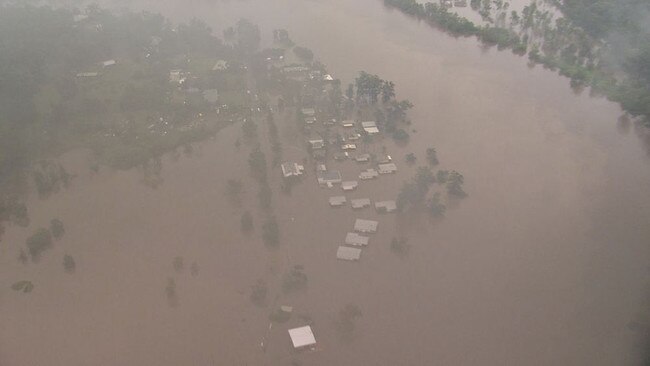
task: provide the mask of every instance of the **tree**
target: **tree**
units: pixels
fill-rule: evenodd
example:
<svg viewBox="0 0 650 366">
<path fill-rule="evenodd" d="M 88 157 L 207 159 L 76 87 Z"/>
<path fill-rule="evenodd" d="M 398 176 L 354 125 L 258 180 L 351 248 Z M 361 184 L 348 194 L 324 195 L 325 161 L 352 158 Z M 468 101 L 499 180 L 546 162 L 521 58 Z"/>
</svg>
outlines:
<svg viewBox="0 0 650 366">
<path fill-rule="evenodd" d="M 436 174 L 436 181 L 440 183 L 440 184 L 444 184 L 448 182 L 447 181 L 449 176 L 449 171 L 445 170 L 438 170 Z"/>
<path fill-rule="evenodd" d="M 266 284 L 262 279 L 258 279 L 256 283 L 251 287 L 251 292 L 249 297 L 252 303 L 258 306 L 263 306 L 265 305 L 268 292 L 268 288 Z"/>
<path fill-rule="evenodd" d="M 464 181 L 464 177 L 459 173 L 455 171 L 451 171 L 447 180 L 447 188 L 448 194 L 461 198 L 467 196 L 466 191 L 465 193 L 462 187 Z"/>
<path fill-rule="evenodd" d="M 439 164 L 438 158 L 437 157 L 437 153 L 435 149 L 436 148 L 431 147 L 426 149 L 426 155 L 427 161 L 431 167 Z"/>
<path fill-rule="evenodd" d="M 406 155 L 406 159 L 407 163 L 411 164 L 411 165 L 415 163 L 417 159 L 417 158 L 414 153 L 410 153 Z"/>
<path fill-rule="evenodd" d="M 61 220 L 60 220 L 56 218 L 50 221 L 50 230 L 54 239 L 58 240 L 62 237 L 65 231 L 64 226 Z"/>
<path fill-rule="evenodd" d="M 429 213 L 434 217 L 444 217 L 445 211 L 446 211 L 446 207 L 442 202 L 440 193 L 436 192 L 433 196 L 429 201 L 428 203 Z"/>
<path fill-rule="evenodd" d="M 381 91 L 382 99 L 382 103 L 386 104 L 388 102 L 393 98 L 395 97 L 395 84 L 391 81 L 384 81 L 382 85 Z"/>
<path fill-rule="evenodd" d="M 165 288 L 165 292 L 169 306 L 174 307 L 178 306 L 178 296 L 176 290 L 176 283 L 174 279 L 172 278 L 168 278 L 166 287 Z"/>
<path fill-rule="evenodd" d="M 270 216 L 262 226 L 262 237 L 263 241 L 267 246 L 274 247 L 278 246 L 280 237 L 279 226 L 276 221 L 274 216 Z"/>
<path fill-rule="evenodd" d="M 401 257 L 403 257 L 407 255 L 410 250 L 410 246 L 408 244 L 408 240 L 405 238 L 397 238 L 393 237 L 391 241 L 390 246 L 390 250 L 395 254 Z"/>
<path fill-rule="evenodd" d="M 64 271 L 67 273 L 71 274 L 75 272 L 76 270 L 76 263 L 74 259 L 71 255 L 67 254 L 65 254 L 63 259 L 63 263 Z"/>
<path fill-rule="evenodd" d="M 243 190 L 243 185 L 240 179 L 228 179 L 226 186 L 226 193 L 233 203 L 237 204 L 237 205 L 241 204 L 241 194 Z"/>
<path fill-rule="evenodd" d="M 309 49 L 304 47 L 295 46 L 293 49 L 294 54 L 298 57 L 304 61 L 309 62 L 313 60 L 314 56 L 313 52 Z"/>
<path fill-rule="evenodd" d="M 253 218 L 249 211 L 247 211 L 242 214 L 241 219 L 241 231 L 245 233 L 249 233 L 254 230 Z"/>
<path fill-rule="evenodd" d="M 307 276 L 304 272 L 304 268 L 300 265 L 296 265 L 288 272 L 284 274 L 282 286 L 284 292 L 287 293 L 298 291 L 306 288 L 308 280 Z"/>
<path fill-rule="evenodd" d="M 398 142 L 404 142 L 408 141 L 410 137 L 408 133 L 403 129 L 397 129 L 393 134 L 392 138 Z"/>
<path fill-rule="evenodd" d="M 37 262 L 40 258 L 43 252 L 48 249 L 52 248 L 52 235 L 48 229 L 40 228 L 31 236 L 26 240 L 26 245 L 33 262 Z"/>
<path fill-rule="evenodd" d="M 176 256 L 173 261 L 173 267 L 176 272 L 179 273 L 183 272 L 184 266 L 184 261 L 183 257 L 179 256 Z"/>
<path fill-rule="evenodd" d="M 342 336 L 350 336 L 355 329 L 355 323 L 358 318 L 362 317 L 362 313 L 360 309 L 357 305 L 351 304 L 347 304 L 340 309 L 337 315 L 335 322 L 335 328 L 339 331 Z"/>
</svg>

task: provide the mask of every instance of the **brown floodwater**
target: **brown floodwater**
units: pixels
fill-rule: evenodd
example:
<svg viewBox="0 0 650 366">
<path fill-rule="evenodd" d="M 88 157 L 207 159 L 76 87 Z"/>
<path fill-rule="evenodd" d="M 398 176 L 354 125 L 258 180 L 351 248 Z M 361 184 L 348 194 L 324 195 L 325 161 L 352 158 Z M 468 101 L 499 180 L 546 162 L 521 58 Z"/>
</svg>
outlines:
<svg viewBox="0 0 650 366">
<path fill-rule="evenodd" d="M 32 223 L 29 228 L 9 227 L 0 248 L 0 365 L 289 365 L 294 360 L 306 365 L 639 365 L 640 338 L 627 326 L 640 312 L 649 278 L 650 240 L 650 162 L 646 148 L 633 129 L 616 125 L 622 110 L 615 104 L 571 91 L 567 80 L 540 68 L 528 68 L 525 58 L 483 47 L 472 39 L 455 39 L 390 10 L 377 0 L 170 1 L 157 0 L 128 5 L 161 13 L 179 22 L 198 16 L 218 31 L 243 16 L 259 24 L 267 40 L 273 28 L 286 27 L 295 43 L 311 47 L 333 75 L 347 84 L 362 69 L 396 82 L 399 97 L 413 101 L 411 143 L 400 148 L 387 139 L 369 148 L 379 152 L 383 144 L 396 159 L 401 173 L 362 184 L 351 196 L 390 200 L 416 169 L 404 164 L 404 155 L 414 151 L 423 163 L 425 148 L 435 145 L 443 168 L 461 171 L 469 197 L 450 206 L 444 219 L 434 222 L 419 215 L 376 215 L 373 210 L 330 209 L 326 198 L 334 193 L 316 186 L 311 164 L 307 176 L 288 196 L 279 192 L 279 171 L 273 169 L 274 212 L 281 227 L 281 244 L 276 250 L 263 246 L 259 235 L 264 215 L 257 209 L 257 186 L 250 178 L 246 160 L 251 146 L 234 147 L 240 126 L 227 127 L 213 139 L 194 145 L 194 153 L 164 156 L 161 186 L 154 190 L 142 182 L 141 170 L 91 172 L 85 152 L 73 152 L 62 157 L 66 168 L 77 175 L 70 188 L 46 200 L 28 199 Z M 27 235 L 56 216 L 65 223 L 66 233 L 38 264 L 20 265 L 15 258 Z M 379 219 L 380 226 L 358 264 L 336 261 L 335 252 L 356 217 Z M 318 345 L 316 352 L 293 353 L 286 329 L 303 324 L 302 316 L 311 318 Z M 356 304 L 363 313 L 351 338 L 341 338 L 333 325 L 337 312 L 347 303 Z M 291 265 L 302 264 L 309 279 L 307 290 L 287 295 L 281 292 L 281 276 Z M 278 121 L 284 141 L 284 158 L 299 160 L 306 156 L 291 124 Z M 242 178 L 246 190 L 241 208 L 232 205 L 224 194 L 227 179 Z M 260 278 L 269 284 L 269 306 L 259 308 L 249 301 L 250 288 Z M 295 307 L 291 321 L 269 328 L 268 313 L 282 303 Z M 247 237 L 239 231 L 240 215 L 246 208 L 254 213 L 256 232 Z M 407 237 L 411 252 L 402 259 L 389 250 L 390 239 L 397 236 Z M 12 282 L 30 278 L 36 287 L 28 296 L 10 290 Z M 179 305 L 171 308 L 164 292 L 169 277 L 176 281 Z M 73 255 L 78 265 L 75 275 L 65 274 L 61 265 L 64 252 Z M 361 169 L 354 162 L 334 163 L 350 178 Z M 183 256 L 186 270 L 176 274 L 172 264 L 174 257 Z M 192 276 L 188 267 L 196 261 L 199 275 Z"/>
</svg>

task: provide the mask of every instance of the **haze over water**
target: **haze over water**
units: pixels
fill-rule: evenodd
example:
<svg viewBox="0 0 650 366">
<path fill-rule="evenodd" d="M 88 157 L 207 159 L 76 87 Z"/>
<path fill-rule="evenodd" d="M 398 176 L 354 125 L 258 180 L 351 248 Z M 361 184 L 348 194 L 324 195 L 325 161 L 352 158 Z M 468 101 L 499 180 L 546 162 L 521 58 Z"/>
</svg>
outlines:
<svg viewBox="0 0 650 366">
<path fill-rule="evenodd" d="M 33 225 L 45 225 L 54 215 L 66 222 L 66 250 L 74 252 L 79 266 L 73 278 L 62 273 L 59 260 L 64 248 L 53 249 L 38 266 L 24 267 L 15 261 L 16 250 L 30 230 L 8 227 L 0 254 L 2 288 L 8 289 L 18 273 L 29 273 L 38 287 L 29 297 L 10 296 L 9 290 L 0 291 L 0 365 L 288 365 L 293 358 L 286 330 L 268 330 L 268 308 L 256 308 L 248 299 L 250 287 L 259 277 L 267 280 L 271 294 L 279 292 L 279 278 L 289 265 L 302 264 L 309 277 L 309 290 L 279 300 L 312 317 L 320 350 L 294 357 L 307 365 L 634 365 L 639 363 L 639 335 L 626 327 L 640 312 L 649 278 L 650 236 L 650 162 L 647 149 L 632 128 L 616 128 L 621 109 L 615 104 L 571 91 L 568 80 L 540 68 L 529 69 L 525 58 L 485 48 L 472 39 L 455 39 L 388 9 L 379 0 L 161 1 L 127 2 L 133 9 L 159 12 L 177 22 L 199 17 L 219 33 L 242 17 L 258 24 L 268 41 L 274 28 L 286 28 L 295 43 L 308 47 L 345 86 L 361 69 L 395 82 L 398 96 L 413 101 L 411 142 L 403 148 L 386 143 L 401 168 L 398 175 L 360 186 L 358 196 L 393 199 L 399 188 L 416 170 L 404 164 L 404 155 L 415 151 L 423 161 L 425 148 L 435 146 L 443 167 L 463 173 L 468 197 L 449 209 L 445 219 L 434 224 L 422 217 L 377 216 L 381 227 L 359 263 L 340 263 L 334 251 L 358 215 L 350 210 L 333 211 L 325 204 L 331 192 L 317 188 L 312 174 L 287 197 L 279 193 L 277 171 L 272 171 L 275 211 L 282 230 L 281 248 L 269 251 L 256 236 L 243 237 L 239 230 L 240 211 L 230 205 L 223 191 L 227 179 L 242 178 L 249 191 L 243 207 L 258 207 L 246 160 L 249 146 L 236 153 L 232 143 L 240 135 L 240 126 L 227 127 L 212 140 L 197 144 L 193 156 L 164 157 L 163 184 L 155 191 L 141 183 L 138 171 L 89 173 L 82 152 L 65 156 L 70 171 L 79 174 L 72 188 L 42 202 L 35 197 L 28 201 Z M 200 265 L 199 276 L 178 276 L 179 307 L 169 308 L 163 291 L 168 277 L 173 277 L 172 259 L 179 255 Z M 337 311 L 349 302 L 363 310 L 353 341 L 340 341 L 331 323 Z M 413 249 L 404 260 L 390 253 L 389 241 L 394 236 L 407 236 Z M 305 153 L 285 142 L 285 158 L 299 160 Z M 284 140 L 295 137 L 278 121 Z M 259 345 L 264 335 L 269 335 L 265 352 Z"/>
</svg>

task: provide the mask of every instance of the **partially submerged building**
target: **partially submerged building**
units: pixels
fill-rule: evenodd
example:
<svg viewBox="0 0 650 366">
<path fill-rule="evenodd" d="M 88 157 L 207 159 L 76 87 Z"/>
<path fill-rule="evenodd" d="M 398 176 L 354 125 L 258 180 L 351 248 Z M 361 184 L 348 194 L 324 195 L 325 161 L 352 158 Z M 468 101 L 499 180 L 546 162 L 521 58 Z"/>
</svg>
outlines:
<svg viewBox="0 0 650 366">
<path fill-rule="evenodd" d="M 355 159 L 358 162 L 366 162 L 370 161 L 370 157 L 371 158 L 370 154 L 361 154 L 356 156 Z"/>
<path fill-rule="evenodd" d="M 381 174 L 388 174 L 395 173 L 397 172 L 397 168 L 395 164 L 393 163 L 388 163 L 384 164 L 378 164 L 378 173 Z"/>
<path fill-rule="evenodd" d="M 354 232 L 348 232 L 345 239 L 345 243 L 346 245 L 357 246 L 367 246 L 369 242 L 369 238 L 365 236 L 360 235 Z"/>
<path fill-rule="evenodd" d="M 374 169 L 368 169 L 364 171 L 362 171 L 359 175 L 359 179 L 363 180 L 367 180 L 375 178 L 379 175 L 378 171 Z"/>
<path fill-rule="evenodd" d="M 286 162 L 281 164 L 281 168 L 282 172 L 284 178 L 296 177 L 301 176 L 304 172 L 304 166 L 296 163 L 290 162 Z"/>
<path fill-rule="evenodd" d="M 364 122 L 361 122 L 363 128 L 365 132 L 371 135 L 379 133 L 379 130 L 375 121 L 368 121 Z"/>
<path fill-rule="evenodd" d="M 379 212 L 384 213 L 388 213 L 396 211 L 397 209 L 396 201 L 392 200 L 387 200 L 385 201 L 381 201 L 375 202 L 375 209 Z"/>
<path fill-rule="evenodd" d="M 365 233 L 374 233 L 376 232 L 378 227 L 378 223 L 377 221 L 361 219 L 357 219 L 355 222 L 354 226 L 354 230 L 358 232 Z"/>
<path fill-rule="evenodd" d="M 337 258 L 343 260 L 353 261 L 357 261 L 360 260 L 361 252 L 362 250 L 358 248 L 354 248 L 343 246 L 339 246 L 337 252 Z"/>
<path fill-rule="evenodd" d="M 298 349 L 310 346 L 317 344 L 316 343 L 315 337 L 312 330 L 310 326 L 305 326 L 297 328 L 289 329 L 288 331 L 293 345 L 295 349 Z"/>
<path fill-rule="evenodd" d="M 341 183 L 341 186 L 344 191 L 351 191 L 357 188 L 358 186 L 358 182 L 356 181 L 345 181 Z"/>
<path fill-rule="evenodd" d="M 347 201 L 346 197 L 344 196 L 334 196 L 329 198 L 329 202 L 330 206 L 334 207 L 343 206 Z"/>
<path fill-rule="evenodd" d="M 317 179 L 319 184 L 325 186 L 331 187 L 335 184 L 340 184 L 342 181 L 341 173 L 337 170 L 326 170 L 322 171 L 317 171 Z"/>
<path fill-rule="evenodd" d="M 104 68 L 110 67 L 116 65 L 116 60 L 112 59 L 111 60 L 107 60 L 101 63 Z"/>
<path fill-rule="evenodd" d="M 351 202 L 351 207 L 354 209 L 359 209 L 367 207 L 371 205 L 371 203 L 370 199 L 366 198 L 361 198 L 359 199 L 352 199 Z"/>
<path fill-rule="evenodd" d="M 308 140 L 308 142 L 312 150 L 317 150 L 322 149 L 325 147 L 325 143 L 323 139 L 310 139 L 312 140 Z"/>
</svg>

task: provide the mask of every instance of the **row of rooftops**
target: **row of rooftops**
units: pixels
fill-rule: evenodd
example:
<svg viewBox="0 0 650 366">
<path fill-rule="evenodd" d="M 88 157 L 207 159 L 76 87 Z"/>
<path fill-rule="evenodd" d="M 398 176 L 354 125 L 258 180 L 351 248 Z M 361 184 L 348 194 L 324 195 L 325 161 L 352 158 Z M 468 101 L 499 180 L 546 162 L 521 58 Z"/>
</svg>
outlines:
<svg viewBox="0 0 650 366">
<path fill-rule="evenodd" d="M 393 212 L 397 210 L 397 205 L 395 200 L 385 200 L 383 201 L 377 201 L 374 203 L 375 209 L 379 212 L 385 213 L 389 213 Z M 350 202 L 352 209 L 360 209 L 371 206 L 371 200 L 368 198 L 359 198 L 357 199 L 352 199 Z M 333 196 L 328 199 L 330 206 L 334 207 L 338 207 L 343 206 L 347 203 L 347 198 L 344 196 Z"/>
</svg>

